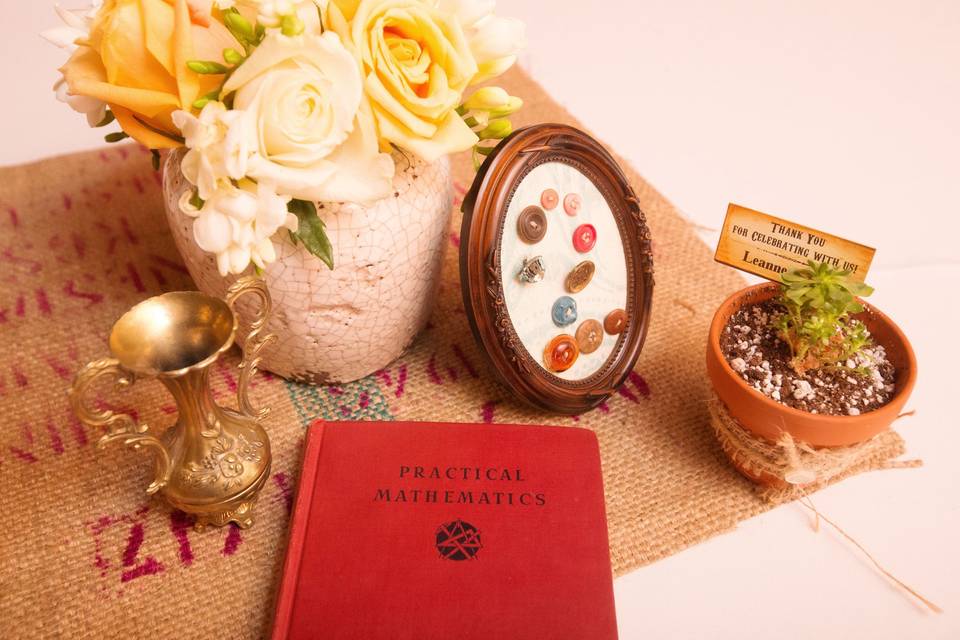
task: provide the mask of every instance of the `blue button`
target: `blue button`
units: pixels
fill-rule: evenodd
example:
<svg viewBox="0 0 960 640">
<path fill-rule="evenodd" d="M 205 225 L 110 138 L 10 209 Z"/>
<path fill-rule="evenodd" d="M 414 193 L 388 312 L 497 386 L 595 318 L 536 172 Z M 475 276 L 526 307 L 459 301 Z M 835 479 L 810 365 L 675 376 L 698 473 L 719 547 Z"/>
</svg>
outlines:
<svg viewBox="0 0 960 640">
<path fill-rule="evenodd" d="M 577 319 L 577 308 L 575 300 L 568 296 L 562 296 L 556 300 L 552 308 L 552 318 L 554 323 L 559 327 L 563 327 L 574 323 Z"/>
</svg>

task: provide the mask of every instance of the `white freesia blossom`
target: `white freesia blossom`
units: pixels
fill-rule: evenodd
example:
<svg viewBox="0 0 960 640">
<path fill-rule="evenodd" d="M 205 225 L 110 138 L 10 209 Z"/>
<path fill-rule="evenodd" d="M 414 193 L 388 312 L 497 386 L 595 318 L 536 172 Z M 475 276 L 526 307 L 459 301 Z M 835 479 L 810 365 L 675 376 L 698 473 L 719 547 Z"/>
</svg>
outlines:
<svg viewBox="0 0 960 640">
<path fill-rule="evenodd" d="M 81 95 L 70 95 L 65 79 L 62 77 L 55 83 L 53 87 L 57 100 L 66 104 L 77 113 L 81 113 L 85 115 L 89 126 L 94 127 L 103 120 L 106 115 L 106 104 L 98 99 Z"/>
<path fill-rule="evenodd" d="M 191 192 L 186 192 L 179 205 L 184 212 L 194 218 L 193 233 L 198 246 L 203 250 L 215 254 L 219 272 L 223 275 L 230 273 L 242 273 L 252 262 L 262 268 L 277 258 L 271 238 L 281 228 L 297 230 L 297 218 L 286 210 L 290 197 L 278 195 L 274 186 L 267 183 L 255 184 L 245 179 L 238 188 L 230 184 L 224 185 L 212 194 L 199 209 L 190 202 Z"/>
<path fill-rule="evenodd" d="M 96 16 L 102 5 L 102 0 L 93 0 L 87 8 L 70 10 L 64 8 L 57 4 L 55 10 L 64 24 L 44 31 L 40 35 L 49 42 L 72 53 L 83 43 L 89 40 L 90 30 Z M 103 120 L 106 113 L 106 104 L 95 98 L 78 95 L 70 95 L 65 80 L 62 75 L 52 87 L 58 100 L 65 103 L 75 111 L 85 115 L 89 126 L 93 127 Z"/>
<path fill-rule="evenodd" d="M 83 43 L 89 39 L 89 33 L 94 20 L 102 5 L 102 0 L 93 0 L 86 9 L 66 9 L 55 3 L 55 10 L 64 24 L 41 32 L 41 37 L 61 48 L 73 52 L 78 47 L 78 42 Z"/>
<path fill-rule="evenodd" d="M 198 116 L 182 110 L 174 112 L 172 116 L 174 123 L 182 132 L 188 150 L 181 163 L 181 170 L 186 178 L 197 187 L 199 197 L 204 200 L 211 198 L 225 183 L 242 179 L 247 173 L 247 163 L 250 152 L 247 133 L 248 125 L 248 114 L 241 110 L 228 110 L 221 102 L 208 102 Z"/>
<path fill-rule="evenodd" d="M 256 12 L 258 22 L 267 28 L 278 28 L 283 17 L 289 15 L 297 15 L 306 25 L 308 32 L 316 31 L 319 24 L 318 10 L 325 10 L 328 0 L 214 0 L 217 7 L 222 10 L 233 8 L 248 8 Z"/>
<path fill-rule="evenodd" d="M 437 5 L 440 10 L 454 15 L 461 26 L 468 40 L 470 49 L 478 66 L 478 72 L 470 84 L 476 84 L 500 75 L 516 62 L 518 52 L 526 46 L 525 24 L 520 19 L 494 16 L 495 0 L 437 0 Z"/>
<path fill-rule="evenodd" d="M 305 34 L 291 38 L 272 30 L 245 62 L 230 77 L 223 89 L 225 94 L 235 91 L 233 109 L 245 111 L 244 129 L 250 153 L 245 173 L 252 179 L 274 184 L 279 192 L 304 200 L 369 202 L 391 194 L 394 165 L 389 155 L 380 153 L 369 110 L 362 106 L 362 83 L 357 63 L 335 33 L 329 31 L 321 35 Z"/>
</svg>

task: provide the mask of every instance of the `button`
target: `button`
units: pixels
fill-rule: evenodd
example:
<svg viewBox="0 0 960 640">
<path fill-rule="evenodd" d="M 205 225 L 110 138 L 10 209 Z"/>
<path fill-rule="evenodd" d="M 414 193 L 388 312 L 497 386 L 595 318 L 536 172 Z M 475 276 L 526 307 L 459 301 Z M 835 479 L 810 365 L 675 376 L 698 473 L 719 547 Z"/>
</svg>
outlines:
<svg viewBox="0 0 960 640">
<path fill-rule="evenodd" d="M 546 233 L 547 225 L 547 221 L 545 213 L 541 208 L 535 205 L 532 205 L 525 208 L 518 217 L 517 226 L 517 231 L 519 236 L 522 241 L 528 244 L 534 244 L 540 241 Z"/>
<path fill-rule="evenodd" d="M 565 196 L 563 202 L 564 211 L 570 216 L 575 216 L 579 213 L 582 203 L 580 195 L 575 193 L 570 193 Z"/>
<path fill-rule="evenodd" d="M 605 331 L 609 334 L 616 335 L 622 332 L 626 324 L 627 318 L 626 312 L 622 309 L 616 309 L 612 311 L 605 317 L 603 325 Z"/>
<path fill-rule="evenodd" d="M 583 224 L 576 228 L 573 235 L 573 243 L 574 247 L 578 252 L 583 253 L 590 251 L 595 245 L 597 237 L 596 231 L 592 224 Z"/>
<path fill-rule="evenodd" d="M 540 201 L 543 208 L 547 210 L 551 210 L 555 208 L 559 201 L 558 193 L 553 189 L 547 189 L 542 192 Z"/>
<path fill-rule="evenodd" d="M 597 350 L 600 346 L 603 340 L 603 329 L 600 322 L 594 319 L 589 319 L 581 323 L 577 330 L 575 335 L 578 346 L 581 353 L 588 354 Z"/>
<path fill-rule="evenodd" d="M 583 290 L 590 282 L 595 272 L 595 264 L 591 261 L 587 260 L 580 263 L 573 268 L 567 276 L 565 280 L 565 287 L 568 292 L 573 293 L 577 293 Z"/>
<path fill-rule="evenodd" d="M 575 300 L 568 296 L 562 296 L 555 301 L 551 313 L 553 321 L 557 326 L 561 327 L 569 325 L 576 321 L 577 317 L 577 308 Z"/>
<path fill-rule="evenodd" d="M 548 344 L 544 351 L 544 362 L 547 368 L 553 372 L 560 372 L 565 371 L 573 365 L 579 354 L 579 350 L 576 342 L 572 336 L 565 334 L 561 334 L 552 339 Z"/>
<path fill-rule="evenodd" d="M 518 274 L 518 278 L 523 282 L 530 283 L 537 283 L 544 279 L 545 272 L 545 268 L 543 263 L 543 259 L 540 255 L 535 257 L 523 260 L 522 266 Z"/>
</svg>

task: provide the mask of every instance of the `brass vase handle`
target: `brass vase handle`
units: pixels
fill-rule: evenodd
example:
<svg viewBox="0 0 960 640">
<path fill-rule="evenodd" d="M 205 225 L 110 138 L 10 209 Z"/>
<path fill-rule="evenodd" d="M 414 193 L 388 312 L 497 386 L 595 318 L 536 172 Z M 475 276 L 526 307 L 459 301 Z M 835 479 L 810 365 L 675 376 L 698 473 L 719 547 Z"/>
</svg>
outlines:
<svg viewBox="0 0 960 640">
<path fill-rule="evenodd" d="M 72 409 L 81 422 L 92 427 L 106 427 L 106 432 L 96 444 L 101 448 L 112 442 L 119 441 L 138 450 L 142 447 L 152 447 L 157 454 L 155 467 L 156 471 L 154 480 L 147 488 L 147 493 L 152 494 L 164 487 L 169 480 L 172 469 L 171 457 L 165 445 L 156 437 L 147 433 L 148 426 L 137 421 L 131 414 L 92 406 L 88 398 L 89 390 L 95 382 L 102 378 L 113 378 L 114 388 L 118 390 L 126 389 L 136 381 L 136 375 L 119 365 L 119 361 L 113 358 L 102 358 L 89 363 L 78 372 L 68 393 Z"/>
<path fill-rule="evenodd" d="M 245 416 L 261 421 L 269 412 L 269 407 L 263 407 L 258 410 L 253 408 L 248 395 L 248 386 L 251 379 L 256 372 L 260 359 L 259 353 L 264 346 L 276 338 L 276 334 L 262 333 L 270 316 L 272 305 L 271 298 L 265 282 L 260 278 L 253 276 L 245 276 L 238 279 L 226 292 L 226 301 L 236 316 L 237 312 L 235 305 L 238 298 L 247 293 L 253 293 L 260 299 L 261 305 L 258 313 L 252 322 L 243 350 L 243 358 L 239 366 L 240 372 L 237 393 L 238 408 Z"/>
</svg>

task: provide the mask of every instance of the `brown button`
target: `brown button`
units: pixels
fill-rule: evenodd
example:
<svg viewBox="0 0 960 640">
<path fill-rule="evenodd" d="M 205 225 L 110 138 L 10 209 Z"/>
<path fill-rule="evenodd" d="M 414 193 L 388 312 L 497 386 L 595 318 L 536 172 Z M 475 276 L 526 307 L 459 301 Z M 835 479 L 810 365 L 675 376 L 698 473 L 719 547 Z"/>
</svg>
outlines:
<svg viewBox="0 0 960 640">
<path fill-rule="evenodd" d="M 627 318 L 626 312 L 622 309 L 616 309 L 612 311 L 605 317 L 603 325 L 605 331 L 609 334 L 616 335 L 622 332 L 626 324 Z"/>
<path fill-rule="evenodd" d="M 573 268 L 567 276 L 565 280 L 565 286 L 567 291 L 571 293 L 577 293 L 583 290 L 590 282 L 595 272 L 595 264 L 591 261 L 587 260 L 580 263 Z"/>
<path fill-rule="evenodd" d="M 550 371 L 557 372 L 561 372 L 570 368 L 576 360 L 579 354 L 579 349 L 577 343 L 572 336 L 564 333 L 553 338 L 545 348 L 543 356 L 545 365 Z"/>
<path fill-rule="evenodd" d="M 597 350 L 600 346 L 603 340 L 603 329 L 600 322 L 594 319 L 589 319 L 581 323 L 576 332 L 575 336 L 581 353 L 589 354 Z"/>
<path fill-rule="evenodd" d="M 518 218 L 517 227 L 518 234 L 522 241 L 529 244 L 533 244 L 538 242 L 544 237 L 547 227 L 547 221 L 545 213 L 541 208 L 535 205 L 530 205 L 523 210 Z"/>
</svg>

